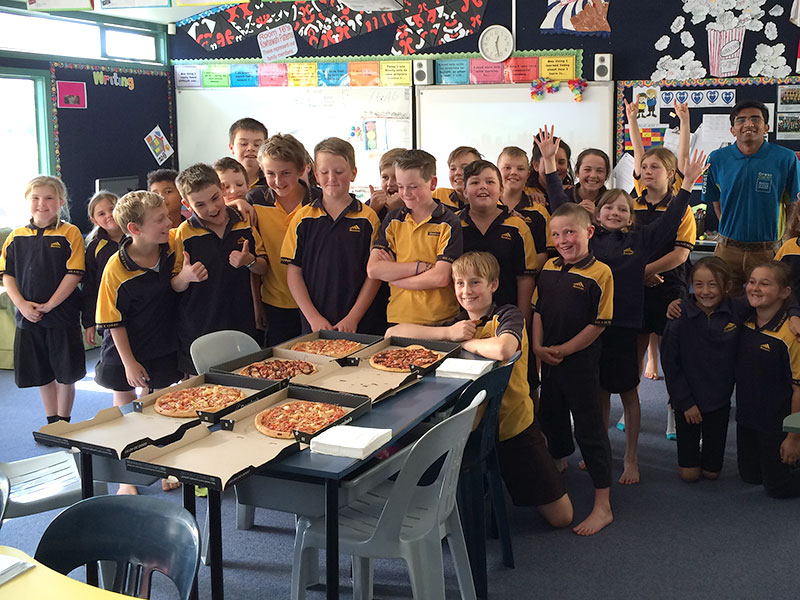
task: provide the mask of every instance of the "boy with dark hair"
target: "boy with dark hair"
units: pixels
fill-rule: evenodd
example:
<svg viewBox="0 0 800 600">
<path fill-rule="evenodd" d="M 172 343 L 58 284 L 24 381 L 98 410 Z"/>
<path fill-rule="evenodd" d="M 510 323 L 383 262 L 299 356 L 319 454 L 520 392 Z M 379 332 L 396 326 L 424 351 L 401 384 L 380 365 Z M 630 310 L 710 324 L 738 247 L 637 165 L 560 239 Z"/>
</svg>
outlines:
<svg viewBox="0 0 800 600">
<path fill-rule="evenodd" d="M 268 137 L 268 129 L 259 121 L 250 117 L 237 120 L 229 127 L 229 148 L 232 155 L 246 170 L 250 188 L 260 185 L 266 185 L 259 168 L 257 157 L 258 151 Z"/>
<path fill-rule="evenodd" d="M 473 147 L 467 146 L 458 146 L 449 155 L 447 160 L 449 176 L 449 181 L 452 188 L 438 188 L 434 190 L 433 198 L 452 210 L 457 211 L 463 208 L 466 204 L 466 198 L 464 192 L 464 188 L 465 182 L 463 176 L 463 168 L 468 164 L 477 160 L 481 160 L 482 156 L 478 150 Z"/>
<path fill-rule="evenodd" d="M 574 452 L 570 412 L 574 421 L 574 433 L 595 488 L 594 507 L 589 516 L 573 529 L 580 535 L 593 535 L 613 521 L 610 503 L 611 465 L 611 452 L 599 398 L 599 384 L 600 335 L 611 321 L 613 309 L 613 278 L 609 267 L 595 259 L 589 250 L 589 240 L 594 231 L 589 212 L 577 204 L 567 203 L 554 212 L 550 222 L 554 243 L 560 256 L 547 261 L 540 274 L 534 297 L 533 339 L 534 353 L 542 362 L 540 405 L 538 415 L 552 455 L 564 468 L 567 456 Z"/>
<path fill-rule="evenodd" d="M 437 324 L 455 315 L 459 310 L 451 285 L 451 263 L 462 254 L 462 227 L 458 217 L 433 198 L 432 194 L 436 187 L 436 165 L 434 156 L 422 150 L 407 150 L 395 160 L 395 169 L 398 191 L 405 206 L 390 212 L 383 221 L 378 238 L 374 245 L 367 267 L 368 276 L 390 283 L 391 294 L 386 314 L 389 323 L 415 323 L 425 325 Z"/>
<path fill-rule="evenodd" d="M 181 213 L 182 202 L 180 194 L 176 188 L 175 181 L 179 173 L 172 169 L 158 169 L 147 174 L 147 189 L 163 197 L 173 228 L 177 227 L 186 219 Z"/>
<path fill-rule="evenodd" d="M 173 270 L 172 288 L 177 292 L 181 292 L 178 321 L 179 355 L 179 368 L 186 373 L 196 373 L 189 351 L 192 342 L 200 336 L 213 331 L 232 329 L 254 336 L 256 327 L 250 280 L 250 272 L 261 275 L 267 270 L 266 257 L 261 238 L 251 226 L 249 220 L 235 209 L 225 205 L 219 179 L 213 168 L 204 164 L 196 164 L 181 172 L 176 181 L 179 191 L 193 212 L 192 216 L 178 228 L 175 237 L 176 260 Z"/>
</svg>

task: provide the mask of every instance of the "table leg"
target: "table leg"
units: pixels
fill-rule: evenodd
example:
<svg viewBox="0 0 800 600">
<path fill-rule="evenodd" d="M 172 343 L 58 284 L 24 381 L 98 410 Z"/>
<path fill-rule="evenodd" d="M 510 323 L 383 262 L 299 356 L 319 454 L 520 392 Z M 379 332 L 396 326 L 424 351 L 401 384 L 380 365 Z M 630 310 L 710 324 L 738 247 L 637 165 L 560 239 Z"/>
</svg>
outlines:
<svg viewBox="0 0 800 600">
<path fill-rule="evenodd" d="M 85 499 L 92 497 L 94 492 L 92 455 L 82 452 L 79 455 L 81 471 L 81 486 L 82 498 Z M 86 565 L 86 582 L 91 585 L 97 587 L 99 582 L 98 573 L 98 564 L 94 561 Z"/>
<path fill-rule="evenodd" d="M 211 594 L 212 600 L 223 600 L 224 596 L 224 587 L 222 563 L 222 542 L 221 519 L 221 492 L 216 490 L 208 489 L 208 514 L 210 530 L 209 535 L 210 568 L 211 586 Z"/>
<path fill-rule="evenodd" d="M 339 577 L 338 522 L 338 480 L 328 479 L 325 482 L 326 509 L 326 600 L 339 600 Z"/>
<path fill-rule="evenodd" d="M 196 517 L 196 507 L 195 486 L 189 484 L 183 483 L 182 486 L 183 502 L 184 508 Z M 197 573 L 194 579 L 190 600 L 198 600 Z"/>
</svg>

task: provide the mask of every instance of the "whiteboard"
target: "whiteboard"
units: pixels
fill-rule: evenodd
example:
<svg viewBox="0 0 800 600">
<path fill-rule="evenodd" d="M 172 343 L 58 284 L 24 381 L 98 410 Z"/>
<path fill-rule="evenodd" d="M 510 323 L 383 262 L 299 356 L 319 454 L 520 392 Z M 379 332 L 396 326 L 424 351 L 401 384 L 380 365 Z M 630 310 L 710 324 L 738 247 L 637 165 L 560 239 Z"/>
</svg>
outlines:
<svg viewBox="0 0 800 600">
<path fill-rule="evenodd" d="M 417 146 L 433 154 L 437 159 L 437 174 L 440 186 L 449 187 L 447 157 L 454 148 L 461 145 L 472 146 L 479 150 L 488 161 L 495 162 L 505 146 L 519 146 L 530 155 L 533 144 L 533 135 L 546 124 L 555 126 L 555 133 L 571 146 L 573 163 L 580 150 L 591 147 L 603 149 L 611 158 L 614 139 L 614 83 L 590 82 L 584 93 L 582 102 L 576 102 L 565 81 L 558 92 L 545 95 L 541 101 L 531 100 L 529 84 L 450 86 L 417 86 L 417 109 L 416 132 Z"/>
<path fill-rule="evenodd" d="M 233 122 L 244 117 L 252 117 L 264 123 L 271 135 L 278 133 L 291 134 L 298 138 L 312 156 L 315 145 L 324 138 L 335 136 L 350 141 L 356 152 L 357 177 L 354 186 L 365 188 L 370 184 L 378 187 L 380 182 L 378 165 L 380 157 L 386 150 L 396 147 L 410 148 L 412 143 L 411 89 L 406 87 L 374 87 L 239 87 L 176 90 L 176 103 L 179 165 L 181 169 L 198 162 L 212 163 L 223 156 L 230 156 L 228 145 L 228 129 Z M 367 150 L 367 127 L 375 133 L 376 149 Z M 353 136 L 354 128 L 360 128 L 361 136 Z"/>
</svg>

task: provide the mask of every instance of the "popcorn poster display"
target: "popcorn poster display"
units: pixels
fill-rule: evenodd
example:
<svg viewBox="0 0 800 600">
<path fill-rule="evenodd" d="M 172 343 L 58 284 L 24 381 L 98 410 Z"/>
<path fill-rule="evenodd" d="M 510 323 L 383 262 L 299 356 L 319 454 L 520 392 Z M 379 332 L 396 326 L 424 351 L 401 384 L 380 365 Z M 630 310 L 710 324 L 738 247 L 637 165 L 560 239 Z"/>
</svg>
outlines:
<svg viewBox="0 0 800 600">
<path fill-rule="evenodd" d="M 658 51 L 664 52 L 678 44 L 688 49 L 675 59 L 671 54 L 663 55 L 658 61 L 651 77 L 653 81 L 699 79 L 708 75 L 712 77 L 734 77 L 740 74 L 745 35 L 763 36 L 766 42 L 774 42 L 778 36 L 777 26 L 774 19 L 786 18 L 784 8 L 774 0 L 683 0 L 683 11 L 687 16 L 679 15 L 671 22 L 669 33 L 661 36 L 653 45 Z M 785 56 L 786 46 L 782 44 L 757 43 L 754 59 L 747 72 L 752 77 L 787 77 L 791 71 Z M 709 60 L 707 67 L 696 56 L 693 47 L 703 41 L 707 43 Z M 690 31 L 687 26 L 697 26 L 704 23 L 706 39 L 702 41 L 703 30 L 697 27 Z"/>
</svg>

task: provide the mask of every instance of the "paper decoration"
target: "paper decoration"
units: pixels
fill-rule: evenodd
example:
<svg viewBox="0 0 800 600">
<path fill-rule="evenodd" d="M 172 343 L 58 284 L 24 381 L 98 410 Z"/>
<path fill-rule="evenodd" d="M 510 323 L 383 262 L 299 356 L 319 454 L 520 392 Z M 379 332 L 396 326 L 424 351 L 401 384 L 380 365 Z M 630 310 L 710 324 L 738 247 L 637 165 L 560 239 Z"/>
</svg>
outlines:
<svg viewBox="0 0 800 600">
<path fill-rule="evenodd" d="M 188 88 L 202 88 L 202 68 L 198 66 L 180 66 L 176 65 L 174 68 L 174 75 L 175 85 L 177 89 Z"/>
<path fill-rule="evenodd" d="M 637 120 L 640 127 L 651 127 L 660 124 L 660 113 L 662 106 L 662 98 L 659 86 L 647 86 L 645 87 L 634 87 L 632 91 L 631 101 L 633 101 L 638 97 L 638 105 Z M 667 104 L 672 105 L 671 101 Z"/>
<path fill-rule="evenodd" d="M 668 126 L 664 124 L 661 124 L 656 127 L 640 127 L 640 131 L 644 148 L 646 151 L 652 147 L 658 147 L 662 145 L 664 140 L 665 132 Z M 632 151 L 633 147 L 630 138 L 629 126 L 626 124 L 625 128 L 624 147 L 624 151 Z"/>
<path fill-rule="evenodd" d="M 404 0 L 405 8 L 402 18 L 402 22 L 397 29 L 391 53 L 397 55 L 405 55 L 417 53 L 474 34 L 481 26 L 487 0 L 435 0 L 427 2 L 423 0 Z"/>
<path fill-rule="evenodd" d="M 365 61 L 363 62 L 352 62 L 348 64 L 349 79 L 351 86 L 376 86 L 380 85 L 380 67 L 378 61 Z"/>
<path fill-rule="evenodd" d="M 230 87 L 230 70 L 228 65 L 210 65 L 204 67 L 202 74 L 202 83 L 204 88 Z"/>
<path fill-rule="evenodd" d="M 778 97 L 777 110 L 780 112 L 800 112 L 800 85 L 782 85 L 778 87 Z"/>
<path fill-rule="evenodd" d="M 781 140 L 790 139 L 800 139 L 800 115 L 793 113 L 778 113 L 777 118 L 777 127 L 776 138 Z"/>
<path fill-rule="evenodd" d="M 711 77 L 721 77 L 734 76 L 738 74 L 742 52 L 745 30 L 744 25 L 730 29 L 724 30 L 708 29 L 709 69 Z"/>
<path fill-rule="evenodd" d="M 287 65 L 288 86 L 313 87 L 318 85 L 317 63 L 292 63 Z"/>
<path fill-rule="evenodd" d="M 258 65 L 254 64 L 247 64 L 243 65 L 230 65 L 230 87 L 259 87 Z"/>
<path fill-rule="evenodd" d="M 791 70 L 784 55 L 785 49 L 785 44 L 779 43 L 774 46 L 770 46 L 766 44 L 758 44 L 756 47 L 756 58 L 749 70 L 751 76 L 760 76 L 781 78 L 786 77 L 790 74 Z"/>
<path fill-rule="evenodd" d="M 482 59 L 470 59 L 469 64 L 469 84 L 497 84 L 505 82 L 505 68 L 503 63 L 492 63 Z"/>
<path fill-rule="evenodd" d="M 607 16 L 610 3 L 599 0 L 547 0 L 547 13 L 540 27 L 541 33 L 609 36 L 611 31 Z"/>
<path fill-rule="evenodd" d="M 582 102 L 583 96 L 582 98 L 583 93 L 587 87 L 587 81 L 582 79 L 569 80 L 568 85 L 569 89 L 573 92 L 574 96 L 574 100 L 577 102 Z"/>
<path fill-rule="evenodd" d="M 257 37 L 260 52 L 262 57 L 265 62 L 271 62 L 297 54 L 298 48 L 293 29 L 291 24 L 288 23 L 260 32 Z"/>
<path fill-rule="evenodd" d="M 262 64 L 258 65 L 259 81 L 259 86 L 288 86 L 287 64 L 282 63 L 277 63 L 273 64 Z"/>
<path fill-rule="evenodd" d="M 439 60 L 435 61 L 436 84 L 469 84 L 469 60 L 463 59 L 451 59 L 449 60 Z"/>
<path fill-rule="evenodd" d="M 503 66 L 504 83 L 529 83 L 539 78 L 539 57 L 511 57 L 503 63 L 495 63 Z"/>
<path fill-rule="evenodd" d="M 328 86 L 345 86 L 349 84 L 350 80 L 348 70 L 348 63 L 344 62 L 338 62 L 334 63 L 319 63 L 317 67 L 318 83 L 319 87 Z"/>
<path fill-rule="evenodd" d="M 542 100 L 545 93 L 554 93 L 559 91 L 560 87 L 560 82 L 543 78 L 539 78 L 532 82 L 531 83 L 531 99 L 538 101 Z"/>
<path fill-rule="evenodd" d="M 671 107 L 676 100 L 679 103 L 686 103 L 690 109 L 695 108 L 724 107 L 733 107 L 736 103 L 736 88 L 726 89 L 688 90 L 661 90 L 659 94 L 660 106 L 665 107 Z"/>
<path fill-rule="evenodd" d="M 539 60 L 539 73 L 541 77 L 564 81 L 577 77 L 575 55 L 570 56 L 542 56 Z"/>
<path fill-rule="evenodd" d="M 381 61 L 380 66 L 380 86 L 410 86 L 412 83 L 412 65 L 411 61 L 401 61 Z"/>
<path fill-rule="evenodd" d="M 174 150 L 159 126 L 157 124 L 156 126 L 144 139 L 144 140 L 154 157 L 158 165 L 162 165 L 174 152 Z"/>
<path fill-rule="evenodd" d="M 170 0 L 100 0 L 100 7 L 104 10 L 122 8 L 139 8 L 162 7 L 170 7 Z"/>
<path fill-rule="evenodd" d="M 85 82 L 56 81 L 57 99 L 57 108 L 82 109 L 87 109 L 87 104 L 86 86 Z"/>
<path fill-rule="evenodd" d="M 93 10 L 93 0 L 27 0 L 27 9 L 33 11 L 50 11 Z"/>
</svg>

